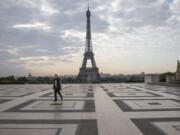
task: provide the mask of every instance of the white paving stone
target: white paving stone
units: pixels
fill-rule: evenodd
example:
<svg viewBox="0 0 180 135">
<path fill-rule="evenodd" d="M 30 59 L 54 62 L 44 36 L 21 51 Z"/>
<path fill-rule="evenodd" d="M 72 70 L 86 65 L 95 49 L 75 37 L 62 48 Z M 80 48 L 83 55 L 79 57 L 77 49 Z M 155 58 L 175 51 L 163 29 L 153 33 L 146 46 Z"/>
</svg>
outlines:
<svg viewBox="0 0 180 135">
<path fill-rule="evenodd" d="M 52 85 L 0 85 L 0 135 L 24 135 L 25 132 L 28 135 L 42 135 L 40 134 L 47 135 L 55 134 L 61 128 L 60 135 L 79 135 L 79 126 L 78 122 L 93 120 L 97 120 L 98 135 L 139 135 L 144 134 L 142 130 L 138 128 L 138 125 L 131 120 L 149 120 L 153 132 L 156 130 L 161 131 L 158 133 L 173 135 L 179 135 L 180 127 L 180 100 L 179 91 L 162 91 L 164 90 L 155 91 L 144 88 L 144 84 L 68 84 L 64 84 L 62 92 L 64 96 L 64 100 L 62 105 L 52 105 L 53 99 L 53 92 Z M 94 101 L 95 105 L 95 111 L 84 110 L 86 101 Z M 128 111 L 125 111 L 113 101 L 118 99 L 132 109 Z M 44 121 L 54 120 L 62 122 L 62 124 L 54 123 L 46 123 L 40 124 L 28 122 L 26 121 L 37 121 L 35 120 Z M 21 105 L 29 101 L 33 101 L 14 110 L 10 110 L 18 105 Z M 20 123 L 18 124 L 10 122 L 12 121 L 18 121 L 27 122 L 26 124 Z M 94 93 L 93 97 L 87 97 L 88 93 Z M 9 120 L 10 123 L 3 124 L 3 122 Z M 93 104 L 91 104 L 85 109 L 91 108 Z M 112 97 L 107 93 L 111 93 L 115 96 Z M 92 87 L 93 91 L 89 91 L 90 86 Z M 68 123 L 63 124 L 63 120 Z"/>
<path fill-rule="evenodd" d="M 145 109 L 151 109 L 149 110 L 154 109 L 163 109 L 176 108 L 180 108 L 180 103 L 170 100 L 128 100 L 126 101 L 127 100 L 123 101 L 125 103 L 130 107 L 133 109 L 140 109 L 138 110 Z M 155 104 L 156 105 L 151 105 L 151 104 Z"/>
<path fill-rule="evenodd" d="M 63 104 L 57 103 L 56 105 L 54 102 L 44 101 L 35 101 L 35 102 L 29 105 L 22 108 L 21 110 L 82 110 L 84 106 L 84 101 L 64 101 Z"/>
</svg>

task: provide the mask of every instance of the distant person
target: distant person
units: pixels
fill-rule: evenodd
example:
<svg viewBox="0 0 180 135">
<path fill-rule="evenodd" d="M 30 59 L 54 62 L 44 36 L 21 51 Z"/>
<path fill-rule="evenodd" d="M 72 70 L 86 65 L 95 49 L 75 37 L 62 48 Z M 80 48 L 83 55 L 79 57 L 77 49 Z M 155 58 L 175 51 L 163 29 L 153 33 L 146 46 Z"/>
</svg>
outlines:
<svg viewBox="0 0 180 135">
<path fill-rule="evenodd" d="M 58 93 L 61 99 L 61 104 L 63 100 L 63 97 L 61 93 L 62 88 L 61 85 L 61 80 L 58 76 L 56 73 L 53 81 L 54 97 L 54 102 L 57 102 L 57 93 Z"/>
</svg>

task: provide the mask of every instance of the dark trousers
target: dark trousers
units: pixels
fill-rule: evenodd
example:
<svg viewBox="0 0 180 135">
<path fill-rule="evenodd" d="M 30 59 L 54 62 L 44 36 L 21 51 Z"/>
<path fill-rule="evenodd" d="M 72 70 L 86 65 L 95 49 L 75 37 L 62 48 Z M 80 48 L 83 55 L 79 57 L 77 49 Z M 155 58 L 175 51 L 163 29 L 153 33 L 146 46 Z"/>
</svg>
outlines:
<svg viewBox="0 0 180 135">
<path fill-rule="evenodd" d="M 61 93 L 60 94 L 60 90 L 56 89 L 54 89 L 54 100 L 56 103 L 57 99 L 57 93 L 58 93 L 61 99 L 62 102 L 63 98 L 63 97 Z"/>
</svg>

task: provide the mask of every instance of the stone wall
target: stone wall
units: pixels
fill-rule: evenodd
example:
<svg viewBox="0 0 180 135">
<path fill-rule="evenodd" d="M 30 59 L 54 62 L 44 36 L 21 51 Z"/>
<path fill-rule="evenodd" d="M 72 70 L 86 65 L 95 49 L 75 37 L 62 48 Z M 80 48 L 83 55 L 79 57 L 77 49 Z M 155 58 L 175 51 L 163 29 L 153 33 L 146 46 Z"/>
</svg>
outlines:
<svg viewBox="0 0 180 135">
<path fill-rule="evenodd" d="M 158 83 L 159 81 L 159 75 L 157 74 L 146 74 L 145 77 L 145 84 L 150 83 Z"/>
</svg>

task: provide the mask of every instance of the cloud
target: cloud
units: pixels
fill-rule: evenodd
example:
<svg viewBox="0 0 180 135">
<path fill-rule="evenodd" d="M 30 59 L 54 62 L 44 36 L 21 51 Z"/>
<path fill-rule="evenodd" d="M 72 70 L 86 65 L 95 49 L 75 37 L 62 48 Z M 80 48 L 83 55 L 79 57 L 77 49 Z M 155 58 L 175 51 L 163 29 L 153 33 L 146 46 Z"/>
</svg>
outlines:
<svg viewBox="0 0 180 135">
<path fill-rule="evenodd" d="M 44 23 L 38 22 L 34 22 L 36 23 L 22 24 L 16 24 L 12 26 L 13 28 L 20 29 L 32 29 L 30 28 L 39 29 L 48 30 L 52 28 Z"/>
<path fill-rule="evenodd" d="M 171 5 L 170 7 L 172 11 L 178 14 L 180 13 L 180 1 L 178 0 L 174 0 Z"/>
<path fill-rule="evenodd" d="M 0 9 L 0 14 L 1 18 L 0 25 L 0 66 L 2 67 L 0 71 L 0 76 L 7 74 L 25 74 L 30 71 L 36 74 L 50 74 L 56 72 L 72 74 L 77 74 L 79 68 L 81 64 L 84 51 L 86 26 L 86 19 L 85 12 L 87 9 L 87 1 L 79 0 L 75 2 L 72 0 L 16 0 L 1 0 Z M 95 54 L 96 62 L 102 71 L 106 72 L 117 73 L 121 72 L 125 73 L 140 72 L 140 70 L 144 70 L 148 72 L 153 72 L 150 67 L 147 62 L 151 57 L 157 60 L 153 66 L 158 67 L 156 72 L 160 72 L 161 62 L 167 65 L 173 65 L 174 61 L 179 58 L 180 44 L 180 5 L 179 0 L 113 0 L 109 1 L 105 0 L 92 0 L 90 4 L 91 14 L 92 38 L 93 49 Z M 126 67 L 127 63 L 134 63 L 132 59 L 136 59 L 138 67 L 143 67 L 139 69 L 137 68 L 134 69 Z M 11 68 L 7 69 L 4 67 L 11 64 Z M 167 67 L 167 69 L 171 70 L 175 67 Z M 167 61 L 163 61 L 164 57 L 167 57 Z M 147 65 L 144 68 L 144 63 Z M 12 69 L 13 66 L 17 68 Z M 112 64 L 109 63 L 110 60 Z"/>
</svg>

